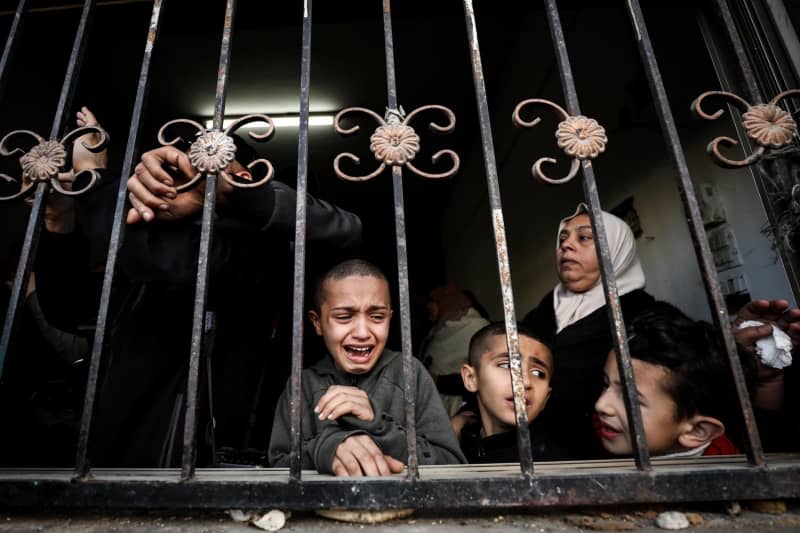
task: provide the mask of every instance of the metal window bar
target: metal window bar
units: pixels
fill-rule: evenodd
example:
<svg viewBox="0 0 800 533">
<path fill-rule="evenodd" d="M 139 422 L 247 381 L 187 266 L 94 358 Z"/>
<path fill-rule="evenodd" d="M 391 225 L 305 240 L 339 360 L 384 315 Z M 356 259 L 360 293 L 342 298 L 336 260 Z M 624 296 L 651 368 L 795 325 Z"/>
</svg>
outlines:
<svg viewBox="0 0 800 533">
<path fill-rule="evenodd" d="M 120 180 L 117 194 L 98 314 L 81 419 L 76 457 L 75 476 L 81 478 L 88 476 L 90 467 L 88 450 L 100 365 L 105 345 L 108 326 L 108 315 L 118 255 L 125 235 L 125 218 L 127 194 L 127 181 L 125 177 L 130 176 L 138 153 L 139 133 L 149 82 L 150 65 L 158 34 L 160 18 L 163 7 L 163 0 L 154 0 L 140 73 Z"/>
<path fill-rule="evenodd" d="M 213 508 L 274 506 L 307 509 L 334 507 L 377 509 L 398 506 L 428 508 L 509 505 L 578 505 L 646 501 L 703 500 L 716 493 L 723 499 L 798 497 L 798 457 L 782 456 L 770 461 L 769 468 L 753 468 L 736 458 L 705 460 L 658 460 L 665 468 L 637 474 L 628 460 L 602 461 L 585 466 L 565 463 L 540 466 L 535 477 L 527 431 L 518 431 L 522 476 L 509 477 L 504 467 L 489 467 L 488 477 L 464 479 L 459 467 L 442 467 L 443 473 L 408 483 L 386 480 L 366 480 L 353 484 L 312 476 L 300 483 L 299 432 L 288 484 L 280 472 L 263 471 L 255 475 L 247 471 L 205 470 L 195 477 L 193 460 L 194 432 L 188 417 L 196 402 L 188 401 L 181 478 L 189 483 L 176 483 L 171 471 L 141 471 L 131 478 L 130 471 L 100 471 L 91 481 L 80 468 L 68 473 L 56 471 L 0 471 L 0 502 L 17 505 L 106 505 L 122 507 L 186 506 Z M 487 102 L 471 0 L 463 0 L 480 123 L 507 330 L 506 340 L 512 356 L 512 372 L 518 428 L 527 423 L 524 406 L 518 393 L 522 390 L 518 344 L 505 234 Z M 301 126 L 298 141 L 298 194 L 296 211 L 295 294 L 302 293 L 304 275 L 305 211 L 310 60 L 311 0 L 305 0 L 303 24 L 303 62 L 301 70 Z M 590 163 L 584 166 L 584 189 L 590 201 L 612 327 L 616 326 L 615 344 L 630 362 L 602 224 L 596 223 L 601 211 Z M 157 30 L 157 12 L 162 0 L 155 1 L 125 160 L 129 174 L 136 150 L 136 139 L 147 82 L 147 66 Z M 228 0 L 215 105 L 214 129 L 222 129 L 234 0 Z M 554 0 L 546 0 L 569 110 L 577 114 L 577 101 Z M 198 276 L 191 357 L 196 365 L 187 385 L 196 393 L 199 356 L 193 348 L 203 346 L 204 301 L 207 284 L 207 277 Z M 86 2 L 55 122 L 61 122 L 66 101 L 71 98 L 91 2 Z M 295 298 L 292 382 L 293 401 L 299 398 L 302 327 L 302 298 Z M 389 104 L 396 103 L 389 0 L 384 0 L 384 26 Z M 29 257 L 35 254 L 35 238 L 30 229 L 40 227 L 45 192 L 51 185 L 46 181 L 39 183 L 25 241 Z M 206 190 L 203 231 L 207 236 L 199 251 L 200 272 L 208 255 L 212 228 L 206 211 L 213 212 L 214 194 Z M 399 165 L 393 165 L 397 237 L 402 227 L 402 173 Z M 656 66 L 645 30 L 641 35 L 648 48 L 641 48 L 650 75 L 659 80 Z M 121 226 L 108 252 L 111 268 L 124 231 Z M 637 5 L 630 7 L 634 26 L 641 31 L 645 26 Z M 114 225 L 120 225 L 125 191 L 121 184 Z M 404 337 L 404 368 L 409 379 L 410 345 Z M 637 470 L 648 469 L 649 456 L 636 456 Z M 456 167 L 450 172 L 434 176 L 408 167 L 427 178 L 451 175 L 458 166 L 458 158 L 451 152 Z M 409 319 L 408 303 L 401 292 L 401 318 Z M 92 409 L 87 410 L 81 427 L 88 432 Z M 206 175 L 210 189 L 215 189 L 217 174 Z M 292 425 L 299 424 L 300 410 L 292 408 Z M 693 189 L 684 187 L 681 192 L 696 203 Z M 92 365 L 102 350 L 102 342 L 94 346 Z M 639 410 L 628 404 L 629 417 L 635 418 Z M 664 86 L 650 82 L 657 97 Z M 665 108 L 661 120 L 669 123 L 669 108 Z M 622 379 L 633 383 L 630 367 Z M 398 237 L 398 265 L 403 281 Z M 640 419 L 635 434 L 643 437 Z M 54 124 L 52 137 L 64 124 Z M 15 288 L 22 286 L 18 269 Z M 432 123 L 439 132 L 450 130 Z M 138 494 L 136 501 L 130 501 L 131 492 Z"/>
<path fill-rule="evenodd" d="M 310 61 L 313 0 L 304 0 L 303 9 L 300 96 L 300 120 L 298 138 L 298 158 L 295 235 L 294 246 L 294 290 L 292 360 L 290 383 L 291 390 L 290 407 L 291 450 L 290 465 L 290 481 L 299 482 L 301 478 L 302 426 L 302 395 L 301 397 L 303 349 L 305 269 L 306 253 L 306 222 L 309 110 L 310 76 Z"/>
<path fill-rule="evenodd" d="M 626 409 L 633 433 L 631 439 L 634 446 L 634 458 L 639 469 L 644 470 L 650 469 L 650 458 L 641 415 L 620 301 L 616 285 L 616 279 L 611 260 L 599 196 L 590 159 L 585 159 L 581 164 L 584 194 L 589 203 L 589 211 L 604 290 L 615 352 L 622 382 Z M 565 41 L 555 0 L 545 0 L 548 22 L 557 56 L 567 110 L 570 116 L 581 115 Z"/>
<path fill-rule="evenodd" d="M 468 39 L 479 119 L 485 168 L 496 250 L 498 271 L 501 288 L 508 350 L 516 419 L 518 449 L 520 457 L 520 466 L 523 477 L 529 478 L 533 476 L 534 469 L 529 431 L 521 430 L 528 427 L 525 390 L 522 375 L 519 340 L 516 321 L 505 227 L 501 202 L 493 141 L 484 79 L 472 0 L 464 0 L 464 7 Z"/>
<path fill-rule="evenodd" d="M 6 71 L 13 55 L 18 39 L 18 35 L 22 30 L 23 16 L 26 10 L 26 6 L 27 0 L 19 0 L 9 32 L 4 50 L 0 62 L 0 98 L 2 98 L 4 88 Z"/>
<path fill-rule="evenodd" d="M 193 316 L 192 335 L 186 398 L 181 479 L 186 480 L 194 477 L 195 461 L 196 421 L 199 363 L 204 337 L 205 310 L 207 294 L 209 270 L 209 256 L 214 225 L 218 173 L 214 172 L 206 175 L 200 244 L 198 255 L 198 267 Z M 236 0 L 227 0 L 225 13 L 215 98 L 213 125 L 214 130 L 222 131 L 227 91 L 228 73 L 231 54 L 231 42 Z"/>
<path fill-rule="evenodd" d="M 764 465 L 764 455 L 756 423 L 735 341 L 729 323 L 728 316 L 714 262 L 700 212 L 693 184 L 658 66 L 641 9 L 638 0 L 629 0 L 626 5 L 635 31 L 640 52 L 663 132 L 674 165 L 678 175 L 678 186 L 698 262 L 702 275 L 715 326 L 720 330 L 731 367 L 743 417 L 747 430 L 748 443 L 747 454 L 749 461 L 754 465 Z"/>
<path fill-rule="evenodd" d="M 35 194 L 12 289 L 0 344 L 0 375 L 1 375 L 13 332 L 16 326 L 24 290 L 28 283 L 30 273 L 36 253 L 43 221 L 45 200 L 50 192 L 52 180 L 39 180 L 35 187 Z M 71 106 L 78 78 L 78 74 L 88 38 L 88 28 L 94 8 L 95 1 L 85 0 L 76 33 L 49 138 L 52 142 L 57 140 L 60 132 L 64 130 L 66 123 L 65 113 Z M 12 46 L 16 39 L 8 41 L 7 47 Z M 22 193 L 26 190 L 23 183 L 20 183 Z"/>
</svg>

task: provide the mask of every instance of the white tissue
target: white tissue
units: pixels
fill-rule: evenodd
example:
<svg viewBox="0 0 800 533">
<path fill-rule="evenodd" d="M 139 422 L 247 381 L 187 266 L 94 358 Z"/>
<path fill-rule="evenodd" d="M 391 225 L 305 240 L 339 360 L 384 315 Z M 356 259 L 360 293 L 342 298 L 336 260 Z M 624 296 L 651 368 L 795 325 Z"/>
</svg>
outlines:
<svg viewBox="0 0 800 533">
<path fill-rule="evenodd" d="M 761 362 L 766 366 L 778 369 L 784 368 L 792 364 L 792 343 L 790 337 L 782 330 L 772 323 L 772 335 L 758 340 L 757 339 L 755 348 Z M 744 321 L 739 325 L 739 329 L 750 327 L 763 325 L 763 323 L 758 321 Z"/>
</svg>

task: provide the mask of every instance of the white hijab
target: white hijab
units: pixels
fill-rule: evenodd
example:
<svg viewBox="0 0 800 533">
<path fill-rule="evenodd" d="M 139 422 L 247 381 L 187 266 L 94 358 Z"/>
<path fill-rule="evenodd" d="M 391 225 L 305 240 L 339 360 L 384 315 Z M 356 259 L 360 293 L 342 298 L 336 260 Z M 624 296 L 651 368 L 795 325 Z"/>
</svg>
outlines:
<svg viewBox="0 0 800 533">
<path fill-rule="evenodd" d="M 645 276 L 637 254 L 635 239 L 630 227 L 621 219 L 603 210 L 602 214 L 618 292 L 620 296 L 645 286 Z M 602 282 L 599 278 L 597 282 L 589 291 L 581 293 L 572 292 L 559 283 L 553 292 L 555 312 L 558 332 L 592 313 L 606 304 Z M 582 214 L 588 214 L 588 208 L 585 203 L 580 203 L 574 214 L 561 220 L 558 231 L 558 236 L 568 221 Z"/>
</svg>

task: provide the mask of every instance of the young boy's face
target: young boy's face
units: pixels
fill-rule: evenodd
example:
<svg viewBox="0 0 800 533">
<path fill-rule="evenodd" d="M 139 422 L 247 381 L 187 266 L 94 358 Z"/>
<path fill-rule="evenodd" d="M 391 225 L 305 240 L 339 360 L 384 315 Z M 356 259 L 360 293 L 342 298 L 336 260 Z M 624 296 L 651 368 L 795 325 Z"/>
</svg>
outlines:
<svg viewBox="0 0 800 533">
<path fill-rule="evenodd" d="M 636 359 L 632 359 L 633 372 L 642 415 L 643 426 L 650 453 L 654 455 L 668 453 L 681 448 L 678 441 L 687 421 L 676 419 L 677 405 L 666 389 L 670 378 L 668 370 L 664 367 Z M 615 352 L 612 349 L 607 358 L 604 373 L 605 388 L 594 407 L 600 422 L 597 433 L 607 451 L 616 455 L 630 455 L 633 451 L 630 429 L 624 403 L 621 379 L 619 375 Z"/>
<path fill-rule="evenodd" d="M 370 276 L 350 276 L 340 279 L 328 279 L 324 284 L 324 299 L 319 311 L 310 311 L 309 316 L 318 335 L 322 336 L 327 349 L 332 356 L 335 364 L 342 371 L 352 374 L 361 374 L 369 372 L 377 362 L 384 349 L 388 337 L 390 321 L 392 314 L 388 284 L 384 280 Z"/>
<path fill-rule="evenodd" d="M 483 430 L 486 436 L 507 431 L 516 426 L 516 419 L 508 353 L 505 336 L 497 335 L 490 338 L 487 351 L 481 355 L 478 367 L 466 365 L 462 368 L 462 376 L 466 389 L 477 394 Z M 527 420 L 532 421 L 544 407 L 551 392 L 550 381 L 552 370 L 552 357 L 549 349 L 541 343 L 524 335 L 519 335 L 520 351 L 526 399 Z"/>
</svg>

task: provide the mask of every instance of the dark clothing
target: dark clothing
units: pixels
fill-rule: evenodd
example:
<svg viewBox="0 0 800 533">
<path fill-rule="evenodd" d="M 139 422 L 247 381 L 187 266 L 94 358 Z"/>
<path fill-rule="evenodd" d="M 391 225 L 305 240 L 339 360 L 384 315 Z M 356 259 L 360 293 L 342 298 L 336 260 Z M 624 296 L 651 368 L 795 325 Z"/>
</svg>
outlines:
<svg viewBox="0 0 800 533">
<path fill-rule="evenodd" d="M 128 226 L 119 259 L 109 316 L 108 342 L 98 392 L 91 445 L 93 466 L 135 467 L 177 466 L 183 442 L 183 410 L 186 393 L 201 222 L 201 213 L 176 221 L 156 221 Z M 290 244 L 294 237 L 295 190 L 275 180 L 261 188 L 231 191 L 225 203 L 218 204 L 209 263 L 207 311 L 214 314 L 213 348 L 210 356 L 213 387 L 207 387 L 206 360 L 201 356 L 198 411 L 199 465 L 212 460 L 203 454 L 210 416 L 204 395 L 212 388 L 217 447 L 258 448 L 265 454 L 274 403 L 288 373 L 290 361 L 284 356 L 290 343 L 291 322 L 292 257 Z M 361 224 L 357 216 L 309 196 L 307 208 L 307 236 L 309 256 L 316 252 L 333 255 L 360 244 Z M 107 247 L 118 181 L 107 175 L 100 188 L 78 199 L 89 238 Z"/>
<path fill-rule="evenodd" d="M 462 428 L 460 439 L 461 448 L 469 463 L 494 463 L 519 462 L 519 455 L 516 429 L 486 437 L 482 437 L 481 433 L 482 429 L 480 421 L 467 424 Z M 568 454 L 531 424 L 529 426 L 532 453 L 533 461 L 550 461 L 568 458 Z M 538 421 L 535 427 L 538 428 Z"/>
<path fill-rule="evenodd" d="M 534 331 L 549 332 L 553 337 L 552 347 L 554 370 L 551 381 L 552 393 L 545 408 L 537 418 L 537 424 L 541 424 L 544 431 L 575 458 L 585 459 L 602 457 L 606 455 L 593 429 L 592 418 L 595 403 L 603 389 L 603 370 L 608 355 L 613 345 L 606 305 L 600 308 L 556 334 L 556 322 L 552 290 L 542 300 L 539 305 L 525 316 L 522 323 Z M 641 288 L 620 297 L 624 320 L 627 324 L 644 308 L 656 300 Z"/>
<path fill-rule="evenodd" d="M 317 469 L 321 473 L 332 474 L 332 463 L 337 447 L 348 437 L 359 434 L 368 434 L 383 452 L 405 463 L 407 459 L 403 365 L 402 354 L 386 349 L 371 371 L 363 375 L 348 374 L 337 368 L 329 355 L 313 366 L 304 370 L 302 377 L 302 415 L 301 430 L 303 438 L 301 456 L 303 469 Z M 420 465 L 465 463 L 465 461 L 431 377 L 417 359 L 412 359 L 416 386 L 415 411 L 418 457 Z M 374 414 L 374 420 L 365 422 L 352 415 L 345 415 L 333 421 L 321 421 L 314 414 L 313 409 L 331 385 L 355 386 L 368 394 Z M 277 405 L 269 452 L 269 466 L 284 467 L 289 465 L 291 448 L 290 417 L 290 389 L 288 383 Z"/>
</svg>

